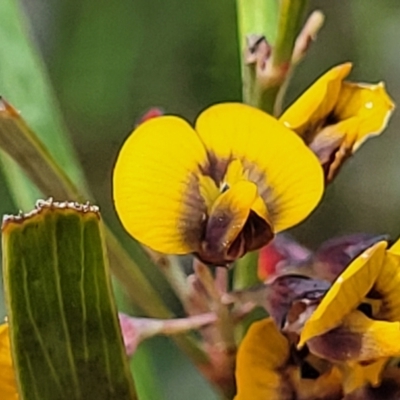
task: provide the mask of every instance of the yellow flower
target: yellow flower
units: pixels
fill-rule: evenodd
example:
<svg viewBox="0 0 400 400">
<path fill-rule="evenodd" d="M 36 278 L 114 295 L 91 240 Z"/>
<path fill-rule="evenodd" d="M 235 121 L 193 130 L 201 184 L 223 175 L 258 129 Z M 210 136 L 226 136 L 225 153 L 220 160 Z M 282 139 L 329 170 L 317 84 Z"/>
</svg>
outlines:
<svg viewBox="0 0 400 400">
<path fill-rule="evenodd" d="M 294 104 L 281 116 L 280 120 L 284 125 L 297 132 L 317 155 L 324 168 L 328 182 L 333 179 L 344 161 L 359 148 L 368 137 L 380 134 L 386 126 L 394 105 L 386 91 L 383 82 L 373 85 L 348 82 L 344 81 L 351 69 L 351 63 L 346 63 L 333 68 L 316 81 L 308 90 L 304 92 Z"/>
<path fill-rule="evenodd" d="M 224 103 L 207 108 L 198 118 L 194 129 L 183 119 L 173 116 L 163 116 L 149 120 L 139 126 L 125 142 L 118 157 L 114 172 L 114 200 L 117 212 L 125 228 L 132 236 L 145 245 L 161 253 L 180 254 L 194 253 L 205 262 L 216 265 L 230 263 L 248 251 L 257 249 L 269 242 L 275 233 L 299 223 L 315 208 L 323 193 L 323 174 L 316 158 L 296 135 L 272 117 L 257 109 L 239 103 Z"/>
<path fill-rule="evenodd" d="M 303 372 L 299 360 L 296 364 L 295 358 L 291 352 L 291 348 L 288 339 L 280 333 L 271 319 L 267 319 L 253 323 L 238 349 L 236 373 L 237 389 L 235 400 L 305 400 L 326 399 L 333 400 L 342 398 L 341 373 L 336 367 L 315 359 L 309 360 L 315 364 L 305 364 L 310 361 L 303 360 Z M 314 373 L 307 376 L 307 368 Z"/>
<path fill-rule="evenodd" d="M 18 393 L 16 383 L 15 376 L 12 363 L 10 346 L 8 326 L 7 324 L 2 324 L 0 327 L 0 396 L 1 400 L 18 400 Z"/>
<path fill-rule="evenodd" d="M 368 366 L 364 379 L 353 377 L 349 379 L 346 392 L 353 390 L 367 382 L 377 386 L 380 381 L 382 372 L 390 357 L 400 357 L 400 240 L 387 251 L 387 241 L 380 241 L 363 253 L 349 265 L 345 271 L 338 277 L 319 305 L 304 326 L 300 337 L 299 348 L 306 344 L 312 353 L 335 363 L 354 375 L 356 370 Z"/>
</svg>

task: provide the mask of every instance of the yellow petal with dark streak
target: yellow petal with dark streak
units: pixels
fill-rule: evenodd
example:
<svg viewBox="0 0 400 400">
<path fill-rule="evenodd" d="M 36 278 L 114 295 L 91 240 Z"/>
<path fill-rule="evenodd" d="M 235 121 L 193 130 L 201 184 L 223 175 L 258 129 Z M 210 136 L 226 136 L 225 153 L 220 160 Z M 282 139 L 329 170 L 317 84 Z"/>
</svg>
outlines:
<svg viewBox="0 0 400 400">
<path fill-rule="evenodd" d="M 307 217 L 319 202 L 323 192 L 324 184 L 323 172 L 316 157 L 305 145 L 298 135 L 286 128 L 273 117 L 255 108 L 240 103 L 225 103 L 213 106 L 204 111 L 199 117 L 196 123 L 196 129 L 208 150 L 219 159 L 225 160 L 238 159 L 247 171 L 249 180 L 255 182 L 259 189 L 259 194 L 266 204 L 271 223 L 275 232 L 281 231 L 297 224 Z"/>
<path fill-rule="evenodd" d="M 219 242 L 224 247 L 229 246 L 234 240 L 243 228 L 250 213 L 251 207 L 258 197 L 257 187 L 254 183 L 247 181 L 239 181 L 226 191 L 219 196 L 214 203 L 211 209 L 207 229 L 217 229 L 219 232 L 206 232 L 206 238 L 210 236 L 214 237 L 213 243 Z M 218 228 L 222 228 L 220 232 Z"/>
<path fill-rule="evenodd" d="M 336 362 L 370 362 L 384 358 L 400 356 L 400 322 L 390 322 L 370 319 L 360 311 L 353 311 L 344 318 L 342 325 L 324 334 L 314 338 L 308 341 L 309 350 L 314 354 L 320 357 Z"/>
<path fill-rule="evenodd" d="M 341 324 L 344 319 L 351 311 L 355 310 L 374 285 L 383 265 L 387 243 L 386 241 L 381 241 L 365 251 L 351 263 L 343 273 L 338 277 L 308 321 L 305 324 L 300 337 L 299 347 L 302 347 L 309 339 L 327 332 Z"/>
<path fill-rule="evenodd" d="M 116 210 L 126 230 L 136 239 L 154 250 L 165 253 L 183 254 L 195 251 L 195 240 L 199 235 L 200 226 L 206 211 L 206 205 L 199 192 L 197 176 L 200 172 L 200 166 L 205 164 L 207 158 L 206 151 L 199 137 L 190 125 L 182 119 L 171 116 L 162 116 L 143 123 L 127 138 L 119 154 L 114 171 L 113 193 Z"/>
<path fill-rule="evenodd" d="M 400 321 L 400 255 L 396 254 L 390 249 L 386 254 L 384 262 L 382 266 L 381 271 L 374 286 L 374 290 L 379 294 L 382 300 L 382 306 L 376 318 L 391 321 Z"/>
</svg>

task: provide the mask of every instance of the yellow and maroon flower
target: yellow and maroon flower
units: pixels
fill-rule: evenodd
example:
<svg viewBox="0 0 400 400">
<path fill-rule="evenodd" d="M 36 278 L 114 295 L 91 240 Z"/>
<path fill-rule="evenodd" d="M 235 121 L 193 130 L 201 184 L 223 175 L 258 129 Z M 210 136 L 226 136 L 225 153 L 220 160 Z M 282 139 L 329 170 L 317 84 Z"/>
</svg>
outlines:
<svg viewBox="0 0 400 400">
<path fill-rule="evenodd" d="M 296 134 L 285 127 L 272 117 L 257 109 L 239 103 L 225 103 L 210 107 L 199 116 L 193 129 L 184 119 L 173 116 L 163 116 L 149 120 L 139 126 L 126 141 L 119 154 L 114 171 L 114 200 L 117 212 L 126 230 L 135 238 L 147 246 L 162 253 L 177 254 L 195 253 L 204 262 L 216 265 L 228 264 L 249 251 L 257 249 L 269 242 L 275 233 L 288 228 L 300 222 L 315 208 L 323 193 L 323 173 L 317 159 Z"/>
<path fill-rule="evenodd" d="M 291 105 L 279 119 L 283 124 L 298 133 L 316 154 L 324 168 L 327 182 L 329 182 L 334 178 L 343 162 L 360 147 L 368 137 L 380 134 L 386 126 L 394 105 L 386 91 L 383 83 L 373 84 L 363 84 L 344 81 L 351 69 L 351 63 L 346 63 L 333 68 L 322 76 Z"/>
<path fill-rule="evenodd" d="M 337 364 L 345 373 L 348 382 L 345 388 L 346 393 L 368 383 L 377 386 L 381 380 L 381 376 L 388 361 L 392 357 L 400 357 L 400 297 L 399 293 L 400 277 L 400 240 L 387 251 L 387 241 L 380 241 L 363 253 L 349 265 L 345 271 L 338 277 L 319 305 L 305 324 L 300 336 L 299 347 L 306 345 L 313 354 Z M 360 375 L 359 370 L 365 371 Z"/>
</svg>

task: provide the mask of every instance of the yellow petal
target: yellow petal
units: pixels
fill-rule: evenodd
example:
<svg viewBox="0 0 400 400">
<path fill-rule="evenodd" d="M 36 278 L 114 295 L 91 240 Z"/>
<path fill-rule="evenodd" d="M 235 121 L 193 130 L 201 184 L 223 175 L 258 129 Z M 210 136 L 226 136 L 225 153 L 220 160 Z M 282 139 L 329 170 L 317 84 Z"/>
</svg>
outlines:
<svg viewBox="0 0 400 400">
<path fill-rule="evenodd" d="M 309 339 L 323 334 L 338 326 L 349 313 L 357 307 L 372 288 L 381 270 L 385 255 L 385 251 L 387 244 L 386 240 L 376 244 L 364 252 L 351 263 L 343 273 L 339 276 L 325 296 L 311 317 L 306 323 L 300 337 L 299 347 L 302 347 Z"/>
<path fill-rule="evenodd" d="M 383 83 L 372 85 L 343 82 L 339 96 L 333 112 L 336 118 L 340 121 L 344 121 L 348 119 L 353 119 L 353 123 L 342 126 L 338 125 L 337 130 L 345 135 L 345 143 L 347 147 L 350 147 L 353 152 L 357 150 L 363 142 L 371 136 L 377 135 L 382 132 L 385 127 L 394 108 L 394 104 L 388 95 L 386 91 Z"/>
<path fill-rule="evenodd" d="M 398 239 L 390 248 L 388 251 L 390 253 L 395 254 L 400 256 L 400 239 Z"/>
<path fill-rule="evenodd" d="M 225 173 L 223 185 L 224 184 L 231 186 L 238 182 L 247 178 L 246 174 L 244 172 L 243 166 L 242 162 L 238 159 L 234 159 L 229 163 L 226 174 Z"/>
<path fill-rule="evenodd" d="M 266 205 L 272 226 L 276 232 L 286 229 L 302 221 L 317 205 L 322 195 L 324 186 L 322 170 L 316 158 L 297 135 L 287 129 L 274 118 L 259 110 L 243 104 L 235 103 L 226 103 L 213 106 L 204 111 L 199 117 L 196 123 L 196 129 L 209 152 L 219 158 L 228 161 L 232 159 L 239 159 L 248 175 L 248 179 L 256 183 L 259 189 L 259 193 Z"/>
<path fill-rule="evenodd" d="M 292 400 L 291 390 L 287 387 L 287 382 L 280 369 L 286 365 L 289 357 L 289 347 L 287 339 L 278 331 L 271 318 L 253 323 L 241 344 L 238 351 L 236 369 L 237 394 L 234 400 L 258 400 L 267 399 Z"/>
<path fill-rule="evenodd" d="M 251 207 L 258 196 L 257 187 L 254 183 L 247 181 L 239 181 L 217 198 L 211 209 L 209 219 L 205 236 L 213 236 L 211 242 L 215 245 L 219 244 L 223 247 L 228 247 L 234 240 L 242 229 L 250 213 Z"/>
<path fill-rule="evenodd" d="M 384 358 L 400 356 L 400 322 L 391 322 L 374 320 L 369 318 L 359 311 L 353 311 L 344 318 L 342 325 L 324 334 L 314 338 L 308 341 L 308 346 L 311 352 L 320 357 L 336 362 L 345 362 L 349 361 L 364 362 L 369 362 Z"/>
<path fill-rule="evenodd" d="M 395 254 L 396 249 L 390 251 L 391 249 L 386 252 L 385 259 L 374 286 L 374 290 L 379 294 L 382 300 L 382 305 L 378 314 L 377 318 L 389 321 L 400 321 L 400 290 L 399 292 L 400 284 L 400 255 Z"/>
<path fill-rule="evenodd" d="M 18 400 L 18 394 L 15 377 L 14 371 L 12 363 L 11 354 L 9 335 L 8 325 L 3 323 L 0 327 L 0 400 Z"/>
<path fill-rule="evenodd" d="M 184 254 L 196 250 L 193 239 L 200 235 L 198 231 L 206 211 L 206 205 L 199 192 L 197 175 L 207 159 L 206 150 L 195 131 L 182 119 L 171 116 L 162 116 L 143 123 L 128 137 L 121 150 L 114 169 L 114 200 L 116 209 L 124 227 L 133 237 L 156 251 L 167 253 Z"/>
<path fill-rule="evenodd" d="M 253 182 L 242 180 L 225 190 L 216 200 L 209 211 L 209 215 L 206 221 L 200 247 L 196 255 L 205 262 L 215 265 L 224 265 L 233 261 L 242 256 L 247 252 L 260 247 L 272 239 L 273 235 L 270 227 L 266 220 L 261 219 L 256 215 L 251 213 L 254 204 L 257 204 L 258 194 L 257 187 Z"/>
<path fill-rule="evenodd" d="M 321 125 L 321 124 L 332 111 L 337 101 L 342 85 L 343 79 L 349 74 L 352 66 L 349 62 L 335 67 L 330 70 L 321 77 L 297 99 L 293 105 L 291 105 L 279 119 L 284 125 L 294 130 L 308 142 L 311 142 L 312 138 L 306 137 L 311 133 L 311 137 Z"/>
<path fill-rule="evenodd" d="M 341 369 L 343 376 L 343 389 L 345 393 L 350 393 L 366 385 L 371 385 L 375 387 L 381 382 L 381 377 L 384 369 L 388 361 L 388 358 L 383 358 L 364 365 L 357 362 L 347 362 L 340 365 L 339 368 Z"/>
</svg>

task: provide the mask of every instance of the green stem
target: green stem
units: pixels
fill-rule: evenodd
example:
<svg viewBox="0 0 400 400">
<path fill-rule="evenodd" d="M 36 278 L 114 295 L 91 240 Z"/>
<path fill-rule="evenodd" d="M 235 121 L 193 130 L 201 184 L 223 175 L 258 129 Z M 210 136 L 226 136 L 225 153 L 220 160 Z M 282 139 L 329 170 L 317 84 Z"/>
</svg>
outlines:
<svg viewBox="0 0 400 400">
<path fill-rule="evenodd" d="M 236 262 L 235 269 L 233 285 L 234 290 L 240 290 L 259 284 L 260 282 L 257 271 L 258 263 L 258 252 L 254 251 L 247 254 Z"/>
<path fill-rule="evenodd" d="M 280 89 L 285 87 L 285 83 L 287 79 L 291 64 L 291 60 L 296 38 L 299 32 L 304 11 L 307 5 L 308 0 L 281 0 L 277 11 L 277 2 L 269 2 L 237 0 L 238 14 L 239 38 L 243 54 L 242 65 L 243 87 L 243 102 L 252 105 L 272 114 L 277 111 L 275 105 L 278 95 L 281 100 L 284 94 L 280 95 Z M 256 45 L 247 42 L 247 46 L 244 45 L 246 38 L 251 40 L 252 34 L 256 39 Z"/>
</svg>

